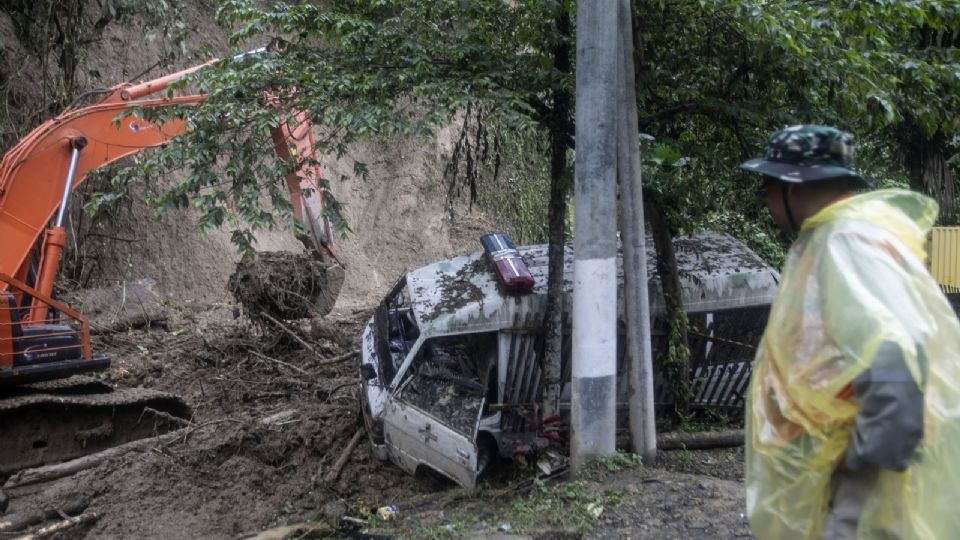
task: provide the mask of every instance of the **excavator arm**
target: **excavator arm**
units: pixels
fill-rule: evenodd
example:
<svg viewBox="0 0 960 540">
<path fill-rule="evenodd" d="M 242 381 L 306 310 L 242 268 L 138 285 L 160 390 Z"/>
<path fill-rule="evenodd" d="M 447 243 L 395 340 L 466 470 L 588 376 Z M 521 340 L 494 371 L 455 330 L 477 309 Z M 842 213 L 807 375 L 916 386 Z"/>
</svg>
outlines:
<svg viewBox="0 0 960 540">
<path fill-rule="evenodd" d="M 158 97 L 171 83 L 203 66 L 199 66 L 144 83 L 119 85 L 105 92 L 96 104 L 68 109 L 35 129 L 6 154 L 0 164 L 0 441 L 0 476 L 25 468 L 82 456 L 134 440 L 177 429 L 192 415 L 189 405 L 174 394 L 143 388 L 116 388 L 95 379 L 69 376 L 110 367 L 110 358 L 91 352 L 88 320 L 84 316 L 53 297 L 52 290 L 66 237 L 63 223 L 71 195 L 92 170 L 147 148 L 159 146 L 185 133 L 189 126 L 180 118 L 159 124 L 137 116 L 137 110 L 201 104 L 207 96 Z M 278 112 L 278 124 L 271 134 L 280 159 L 297 159 L 298 168 L 286 178 L 295 215 L 305 232 L 303 242 L 324 260 L 326 252 L 337 260 L 330 226 L 323 213 L 323 192 L 314 147 L 314 135 L 307 116 L 297 111 L 283 111 L 283 102 L 273 95 L 265 98 Z M 321 264 L 341 279 L 330 291 L 323 291 L 326 303 L 337 295 L 342 278 L 341 269 Z"/>
<path fill-rule="evenodd" d="M 0 271 L 27 281 L 26 264 L 39 239 L 42 245 L 38 274 L 31 281 L 40 292 L 50 295 L 65 237 L 62 225 L 71 192 L 84 182 L 89 171 L 150 147 L 158 146 L 183 133 L 185 124 L 181 119 L 160 126 L 129 116 L 116 120 L 119 115 L 130 108 L 131 103 L 101 103 L 96 105 L 67 111 L 37 128 L 6 154 L 0 166 Z M 136 105 L 149 107 L 199 103 L 203 96 L 191 96 L 183 98 L 144 100 Z M 31 309 L 30 320 L 43 320 L 43 314 Z M 0 290 L 7 288 L 0 282 Z"/>
<path fill-rule="evenodd" d="M 185 133 L 188 127 L 184 119 L 172 119 L 161 124 L 138 117 L 135 110 L 198 105 L 207 98 L 203 94 L 174 97 L 155 97 L 172 83 L 201 68 L 204 64 L 147 82 L 114 86 L 94 105 L 68 109 L 36 128 L 7 153 L 0 164 L 0 371 L 13 365 L 15 334 L 28 326 L 44 326 L 51 311 L 64 312 L 52 303 L 52 291 L 66 234 L 63 224 L 71 193 L 85 181 L 88 172 L 148 148 L 160 146 Z M 300 167 L 286 178 L 294 213 L 306 233 L 302 241 L 320 255 L 321 250 L 340 262 L 335 250 L 330 224 L 323 214 L 323 190 L 315 153 L 313 130 L 307 115 L 296 111 L 281 114 L 282 103 L 278 99 L 270 98 L 278 110 L 279 125 L 271 130 L 278 156 L 282 159 L 298 158 Z M 89 346 L 85 334 L 82 340 L 84 357 L 89 357 Z M 80 316 L 78 320 L 86 331 L 85 320 Z"/>
<path fill-rule="evenodd" d="M 144 98 L 165 90 L 169 84 L 202 67 L 198 66 L 145 83 L 116 86 L 105 98 L 95 105 L 68 110 L 39 126 L 4 156 L 0 169 L 0 273 L 24 277 L 24 266 L 38 240 L 51 234 L 50 229 L 59 226 L 71 192 L 84 182 L 90 171 L 145 149 L 162 145 L 186 131 L 186 123 L 179 118 L 159 125 L 133 115 L 120 116 L 131 109 L 152 109 L 177 105 L 196 105 L 206 100 L 205 94 L 166 98 Z M 337 259 L 329 223 L 323 216 L 323 190 L 320 183 L 320 171 L 316 163 L 312 128 L 306 114 L 293 112 L 294 123 L 283 121 L 271 131 L 278 154 L 283 160 L 295 156 L 301 160 L 301 167 L 286 178 L 295 215 L 308 233 L 307 246 L 324 250 Z M 48 294 L 46 283 L 52 284 L 57 262 L 44 249 L 37 282 L 37 289 Z M 59 244 L 62 239 L 55 237 L 52 241 Z M 0 282 L 0 291 L 7 288 Z"/>
</svg>

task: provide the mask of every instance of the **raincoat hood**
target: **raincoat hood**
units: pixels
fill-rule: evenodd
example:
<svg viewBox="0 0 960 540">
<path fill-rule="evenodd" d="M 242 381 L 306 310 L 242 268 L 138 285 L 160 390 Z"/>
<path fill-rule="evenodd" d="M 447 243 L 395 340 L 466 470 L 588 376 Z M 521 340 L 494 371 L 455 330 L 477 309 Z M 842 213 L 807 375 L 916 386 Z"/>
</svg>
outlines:
<svg viewBox="0 0 960 540">
<path fill-rule="evenodd" d="M 875 486 L 865 501 L 858 527 L 859 538 L 950 538 L 960 532 L 960 514 L 946 502 L 960 500 L 960 327 L 953 310 L 924 265 L 926 236 L 937 215 L 937 204 L 929 197 L 902 190 L 883 190 L 838 200 L 805 221 L 788 255 L 764 335 L 759 346 L 748 393 L 745 478 L 748 516 L 755 536 L 762 539 L 820 539 L 831 490 L 831 477 L 845 457 L 860 407 L 850 390 L 851 382 L 870 367 L 880 347 L 889 344 L 901 349 L 906 367 L 924 396 L 923 438 L 904 472 L 880 470 Z"/>
</svg>

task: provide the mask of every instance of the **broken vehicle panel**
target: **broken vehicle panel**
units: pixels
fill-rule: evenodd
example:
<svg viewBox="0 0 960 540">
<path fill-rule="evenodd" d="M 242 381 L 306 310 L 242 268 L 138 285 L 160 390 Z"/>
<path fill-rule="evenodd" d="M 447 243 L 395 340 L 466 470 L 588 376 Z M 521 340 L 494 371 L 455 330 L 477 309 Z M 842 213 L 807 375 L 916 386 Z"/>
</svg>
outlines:
<svg viewBox="0 0 960 540">
<path fill-rule="evenodd" d="M 477 434 L 482 415 L 486 410 L 487 383 L 496 361 L 496 333 L 482 333 L 438 337 L 425 340 L 411 356 L 413 361 L 404 373 L 396 393 L 387 401 L 383 416 L 386 447 L 392 460 L 413 474 L 419 465 L 427 465 L 452 478 L 462 485 L 473 487 L 478 471 L 481 449 L 477 442 Z"/>
<path fill-rule="evenodd" d="M 547 281 L 547 246 L 527 246 L 517 248 L 535 282 L 530 294 L 513 296 L 500 285 L 484 252 L 443 260 L 405 274 L 385 297 L 364 330 L 361 365 L 361 390 L 364 418 L 375 455 L 412 473 L 422 466 L 430 467 L 468 488 L 474 487 L 479 476 L 495 454 L 511 457 L 536 445 L 544 433 L 535 409 L 542 397 L 543 327 Z M 749 377 L 749 361 L 777 287 L 778 274 L 745 246 L 726 234 L 707 232 L 674 240 L 683 293 L 683 304 L 694 326 L 691 335 L 691 380 L 695 382 L 693 406 L 742 408 L 744 386 Z M 648 269 L 655 359 L 666 338 L 659 315 L 664 305 L 656 270 L 652 242 L 648 242 Z M 567 334 L 560 359 L 565 382 L 562 394 L 568 402 L 571 348 Z M 565 305 L 570 309 L 573 251 L 568 245 L 565 256 Z M 655 400 L 659 406 L 669 405 L 668 385 L 657 375 L 655 383 Z M 626 369 L 625 358 L 618 359 L 618 372 Z M 626 378 L 621 376 L 621 391 L 626 395 Z M 569 325 L 569 312 L 563 318 Z"/>
</svg>

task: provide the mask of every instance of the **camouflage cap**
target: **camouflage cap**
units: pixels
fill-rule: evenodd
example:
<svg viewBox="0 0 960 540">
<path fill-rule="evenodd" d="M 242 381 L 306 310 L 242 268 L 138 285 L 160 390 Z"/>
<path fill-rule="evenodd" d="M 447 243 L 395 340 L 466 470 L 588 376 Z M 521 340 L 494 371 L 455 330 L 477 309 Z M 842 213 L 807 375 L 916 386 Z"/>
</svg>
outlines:
<svg viewBox="0 0 960 540">
<path fill-rule="evenodd" d="M 852 135 L 832 127 L 815 125 L 795 125 L 779 131 L 772 136 L 767 145 L 764 157 L 750 160 L 740 164 L 740 168 L 767 176 L 784 182 L 799 183 L 846 177 L 850 182 L 850 187 L 856 189 L 873 187 L 870 182 L 852 170 L 854 144 Z"/>
</svg>

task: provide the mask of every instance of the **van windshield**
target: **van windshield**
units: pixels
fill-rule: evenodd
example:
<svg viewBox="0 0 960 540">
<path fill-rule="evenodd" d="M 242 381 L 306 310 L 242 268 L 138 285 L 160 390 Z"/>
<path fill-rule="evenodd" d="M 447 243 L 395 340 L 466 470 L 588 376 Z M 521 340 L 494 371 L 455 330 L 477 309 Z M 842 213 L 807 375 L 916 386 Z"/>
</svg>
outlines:
<svg viewBox="0 0 960 540">
<path fill-rule="evenodd" d="M 406 372 L 399 395 L 401 399 L 440 420 L 448 427 L 470 438 L 476 434 L 478 420 L 485 399 L 496 395 L 497 332 L 445 336 L 427 339 L 418 351 L 410 369 Z"/>
</svg>

